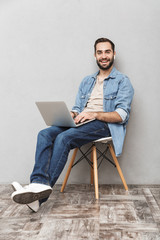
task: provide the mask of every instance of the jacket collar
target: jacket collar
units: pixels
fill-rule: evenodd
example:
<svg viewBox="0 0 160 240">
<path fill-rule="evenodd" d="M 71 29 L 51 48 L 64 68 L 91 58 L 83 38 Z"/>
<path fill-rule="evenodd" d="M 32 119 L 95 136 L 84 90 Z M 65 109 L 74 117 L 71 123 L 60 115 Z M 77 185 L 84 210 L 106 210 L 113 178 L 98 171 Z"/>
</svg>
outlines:
<svg viewBox="0 0 160 240">
<path fill-rule="evenodd" d="M 114 66 L 111 72 L 107 78 L 106 77 L 107 81 L 109 78 L 115 79 L 113 78 L 116 78 L 117 73 L 117 70 Z M 98 71 L 92 75 L 92 78 L 96 79 L 98 74 L 99 74 L 100 71 Z"/>
</svg>

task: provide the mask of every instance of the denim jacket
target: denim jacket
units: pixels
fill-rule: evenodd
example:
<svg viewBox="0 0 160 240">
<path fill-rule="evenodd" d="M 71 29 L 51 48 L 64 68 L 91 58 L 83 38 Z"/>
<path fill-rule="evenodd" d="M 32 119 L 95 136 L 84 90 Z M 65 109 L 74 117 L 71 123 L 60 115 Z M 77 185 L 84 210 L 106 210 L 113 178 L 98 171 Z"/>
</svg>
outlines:
<svg viewBox="0 0 160 240">
<path fill-rule="evenodd" d="M 112 137 L 113 143 L 115 150 L 116 156 L 120 156 L 122 152 L 123 145 L 126 132 L 126 127 L 129 117 L 134 90 L 128 77 L 121 73 L 114 67 L 113 68 L 109 76 L 105 79 L 104 78 L 103 89 L 103 108 L 104 112 L 112 112 L 121 109 L 127 113 L 125 120 L 120 123 L 108 123 L 108 126 Z M 95 84 L 97 75 L 98 75 L 99 71 L 94 74 L 86 77 L 81 82 L 74 106 L 73 105 L 72 111 L 77 112 L 79 113 L 83 111 L 87 103 L 92 91 Z"/>
</svg>

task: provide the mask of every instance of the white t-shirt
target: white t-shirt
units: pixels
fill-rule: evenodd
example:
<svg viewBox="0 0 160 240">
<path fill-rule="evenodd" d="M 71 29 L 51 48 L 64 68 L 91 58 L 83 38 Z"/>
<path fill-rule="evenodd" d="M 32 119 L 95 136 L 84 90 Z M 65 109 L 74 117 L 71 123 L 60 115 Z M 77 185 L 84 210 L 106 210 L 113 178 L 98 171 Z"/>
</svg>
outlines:
<svg viewBox="0 0 160 240">
<path fill-rule="evenodd" d="M 98 77 L 97 77 L 95 85 L 93 89 L 90 97 L 84 110 L 82 111 L 87 112 L 103 112 L 103 80 L 100 81 Z"/>
</svg>

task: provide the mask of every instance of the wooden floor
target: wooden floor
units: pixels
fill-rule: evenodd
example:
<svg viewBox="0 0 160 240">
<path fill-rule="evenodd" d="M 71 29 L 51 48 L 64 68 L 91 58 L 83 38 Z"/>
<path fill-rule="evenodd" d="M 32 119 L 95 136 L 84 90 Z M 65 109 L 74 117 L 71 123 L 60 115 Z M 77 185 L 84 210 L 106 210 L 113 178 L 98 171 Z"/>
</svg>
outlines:
<svg viewBox="0 0 160 240">
<path fill-rule="evenodd" d="M 14 203 L 10 198 L 10 194 L 12 193 L 12 188 L 7 185 L 0 185 L 0 240 L 29 240 L 79 240 L 83 239 L 96 240 L 108 239 L 109 240 L 126 240 L 130 239 L 139 240 L 160 240 L 160 185 L 142 186 L 129 186 L 129 192 L 127 194 L 121 185 L 100 185 L 100 201 L 95 201 L 94 194 L 94 190 L 93 186 L 87 185 L 67 185 L 64 193 L 60 193 L 60 185 L 56 185 L 47 203 L 42 205 L 38 213 L 32 213 L 27 206 Z"/>
</svg>

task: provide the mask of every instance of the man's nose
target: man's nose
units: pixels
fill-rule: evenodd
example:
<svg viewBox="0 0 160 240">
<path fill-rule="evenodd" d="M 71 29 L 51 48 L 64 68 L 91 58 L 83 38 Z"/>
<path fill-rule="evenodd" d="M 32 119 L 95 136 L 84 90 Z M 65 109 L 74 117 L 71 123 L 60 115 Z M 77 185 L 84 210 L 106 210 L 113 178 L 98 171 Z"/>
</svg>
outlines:
<svg viewBox="0 0 160 240">
<path fill-rule="evenodd" d="M 104 58 L 102 59 L 107 58 L 107 54 L 106 53 L 102 53 L 102 58 Z"/>
</svg>

